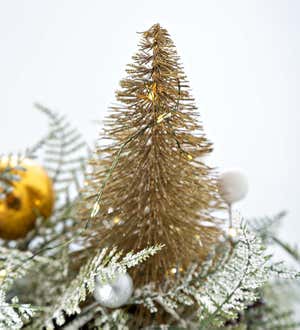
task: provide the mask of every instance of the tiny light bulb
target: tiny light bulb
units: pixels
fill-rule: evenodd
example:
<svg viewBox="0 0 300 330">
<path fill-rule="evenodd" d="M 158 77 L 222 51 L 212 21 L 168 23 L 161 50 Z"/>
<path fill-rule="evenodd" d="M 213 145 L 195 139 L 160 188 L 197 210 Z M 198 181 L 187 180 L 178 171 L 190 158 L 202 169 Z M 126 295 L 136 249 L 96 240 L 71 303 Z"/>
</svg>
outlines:
<svg viewBox="0 0 300 330">
<path fill-rule="evenodd" d="M 116 224 L 118 224 L 120 221 L 120 217 L 116 216 L 113 218 L 113 222 Z"/>
<path fill-rule="evenodd" d="M 233 238 L 233 239 L 237 237 L 238 236 L 238 232 L 236 228 L 232 227 L 229 227 L 228 232 L 228 234 L 227 232 L 229 238 Z"/>
<path fill-rule="evenodd" d="M 176 274 L 177 273 L 177 269 L 176 268 L 172 268 L 171 271 L 172 274 Z"/>
</svg>

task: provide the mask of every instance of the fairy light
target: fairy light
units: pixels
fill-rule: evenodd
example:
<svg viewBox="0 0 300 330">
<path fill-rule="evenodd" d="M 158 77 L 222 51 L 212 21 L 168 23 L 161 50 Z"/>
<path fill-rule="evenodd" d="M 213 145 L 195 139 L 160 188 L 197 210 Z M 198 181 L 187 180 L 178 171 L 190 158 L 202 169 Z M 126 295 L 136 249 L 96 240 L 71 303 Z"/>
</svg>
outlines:
<svg viewBox="0 0 300 330">
<path fill-rule="evenodd" d="M 228 237 L 232 239 L 234 239 L 238 236 L 238 232 L 237 228 L 231 227 L 229 227 L 227 233 Z"/>
<path fill-rule="evenodd" d="M 175 268 L 173 268 L 170 270 L 171 274 L 175 275 L 177 272 L 177 268 L 173 267 Z"/>
<path fill-rule="evenodd" d="M 172 274 L 170 275 L 175 275 L 179 273 L 181 273 L 185 270 L 181 267 L 177 268 L 179 267 L 174 267 L 172 268 L 171 268 L 169 272 Z"/>
<path fill-rule="evenodd" d="M 113 218 L 113 220 L 114 224 L 118 224 L 120 221 L 121 220 L 120 217 L 116 216 Z"/>
</svg>

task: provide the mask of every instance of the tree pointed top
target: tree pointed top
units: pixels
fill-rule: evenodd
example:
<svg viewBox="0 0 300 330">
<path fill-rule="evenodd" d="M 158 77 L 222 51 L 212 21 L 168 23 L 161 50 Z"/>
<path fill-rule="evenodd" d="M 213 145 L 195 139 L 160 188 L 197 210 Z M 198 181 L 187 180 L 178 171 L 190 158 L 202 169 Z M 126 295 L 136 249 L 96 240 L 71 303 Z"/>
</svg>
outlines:
<svg viewBox="0 0 300 330">
<path fill-rule="evenodd" d="M 145 37 L 155 37 L 159 34 L 168 34 L 167 30 L 161 27 L 159 23 L 155 23 L 147 30 L 143 32 L 142 32 Z"/>
</svg>

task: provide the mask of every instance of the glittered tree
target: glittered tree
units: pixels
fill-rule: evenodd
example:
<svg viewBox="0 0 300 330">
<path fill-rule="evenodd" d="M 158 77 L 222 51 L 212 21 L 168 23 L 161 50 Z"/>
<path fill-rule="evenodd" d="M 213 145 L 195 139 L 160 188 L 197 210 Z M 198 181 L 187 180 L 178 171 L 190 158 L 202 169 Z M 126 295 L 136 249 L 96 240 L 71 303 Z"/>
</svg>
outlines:
<svg viewBox="0 0 300 330">
<path fill-rule="evenodd" d="M 135 269 L 133 275 L 135 285 L 161 281 L 187 268 L 191 262 L 203 260 L 219 236 L 218 220 L 212 213 L 223 206 L 217 191 L 217 185 L 214 171 L 202 162 L 203 157 L 212 151 L 212 145 L 203 133 L 203 128 L 198 119 L 198 113 L 174 45 L 167 31 L 157 23 L 142 35 L 138 52 L 133 57 L 133 63 L 127 66 L 127 77 L 120 82 L 121 89 L 116 92 L 117 104 L 111 107 L 111 112 L 106 121 L 103 138 L 109 140 L 108 144 L 98 147 L 91 163 L 91 173 L 86 182 L 81 207 L 81 217 L 88 221 L 93 207 L 92 217 L 87 237 L 91 248 L 115 245 L 126 252 L 139 250 L 160 243 L 164 245 L 163 250 Z"/>
</svg>

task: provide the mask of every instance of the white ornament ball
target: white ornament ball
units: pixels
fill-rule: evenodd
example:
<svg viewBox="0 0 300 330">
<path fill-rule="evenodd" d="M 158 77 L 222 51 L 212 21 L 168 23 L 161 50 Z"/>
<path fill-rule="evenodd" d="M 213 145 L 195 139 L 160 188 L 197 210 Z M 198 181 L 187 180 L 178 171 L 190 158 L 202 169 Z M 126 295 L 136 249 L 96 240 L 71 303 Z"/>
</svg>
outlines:
<svg viewBox="0 0 300 330">
<path fill-rule="evenodd" d="M 121 273 L 116 275 L 112 281 L 103 283 L 98 279 L 96 279 L 96 284 L 95 288 L 94 293 L 95 300 L 105 307 L 112 308 L 117 308 L 123 305 L 128 301 L 131 296 L 133 292 L 133 283 L 132 279 L 128 273 Z"/>
<path fill-rule="evenodd" d="M 218 186 L 220 195 L 224 199 L 226 203 L 231 204 L 238 201 L 242 200 L 246 196 L 248 192 L 248 181 L 246 176 L 241 171 L 237 170 L 229 170 L 222 173 L 219 178 Z"/>
</svg>

